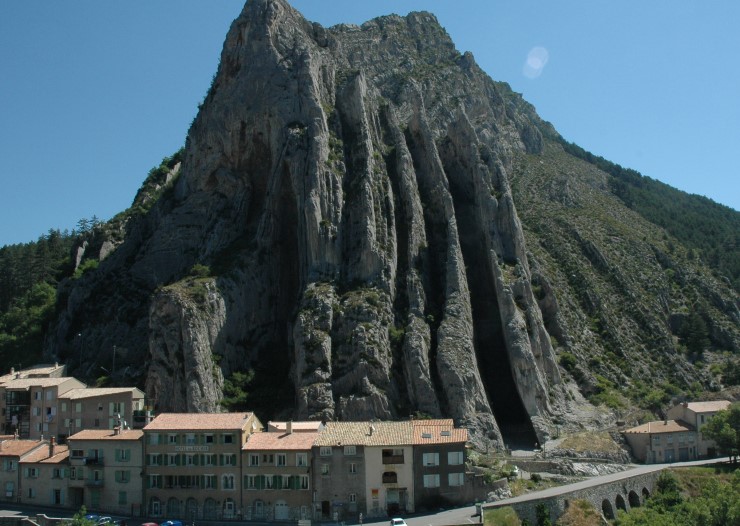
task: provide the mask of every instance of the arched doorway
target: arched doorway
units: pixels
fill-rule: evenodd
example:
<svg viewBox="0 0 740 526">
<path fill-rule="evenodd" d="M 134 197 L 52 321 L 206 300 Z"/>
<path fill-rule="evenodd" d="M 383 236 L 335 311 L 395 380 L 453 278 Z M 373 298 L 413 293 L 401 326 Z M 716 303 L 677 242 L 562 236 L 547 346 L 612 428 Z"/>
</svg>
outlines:
<svg viewBox="0 0 740 526">
<path fill-rule="evenodd" d="M 639 495 L 634 491 L 630 491 L 628 496 L 628 500 L 631 508 L 639 507 L 641 504 Z"/>
<path fill-rule="evenodd" d="M 208 498 L 204 501 L 203 510 L 203 518 L 211 520 L 217 519 L 217 509 L 215 500 L 212 498 Z"/>
<path fill-rule="evenodd" d="M 196 499 L 191 497 L 187 499 L 186 504 L 186 519 L 192 521 L 196 518 L 198 518 L 198 503 Z"/>
<path fill-rule="evenodd" d="M 289 508 L 285 500 L 277 500 L 274 505 L 274 520 L 289 520 Z"/>
<path fill-rule="evenodd" d="M 264 505 L 263 501 L 258 499 L 254 501 L 254 517 L 252 518 L 259 519 L 264 519 Z"/>
<path fill-rule="evenodd" d="M 611 502 L 607 499 L 602 500 L 602 512 L 604 516 L 607 520 L 613 520 L 615 517 L 613 508 Z"/>
<path fill-rule="evenodd" d="M 159 498 L 155 497 L 151 497 L 149 503 L 149 508 L 148 506 L 149 514 L 153 517 L 159 517 L 161 514 L 161 502 Z"/>
<path fill-rule="evenodd" d="M 180 500 L 172 496 L 167 503 L 167 515 L 172 518 L 180 517 Z"/>
<path fill-rule="evenodd" d="M 228 519 L 235 518 L 235 503 L 232 498 L 228 498 L 224 500 L 223 509 L 223 518 Z"/>
</svg>

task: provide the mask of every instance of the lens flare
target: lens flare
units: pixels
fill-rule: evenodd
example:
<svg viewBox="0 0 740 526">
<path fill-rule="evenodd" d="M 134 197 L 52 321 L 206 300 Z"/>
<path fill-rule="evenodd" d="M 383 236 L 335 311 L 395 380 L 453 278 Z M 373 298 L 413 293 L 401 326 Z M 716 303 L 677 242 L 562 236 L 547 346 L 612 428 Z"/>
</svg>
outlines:
<svg viewBox="0 0 740 526">
<path fill-rule="evenodd" d="M 547 49 L 543 47 L 538 46 L 531 49 L 528 54 L 523 69 L 523 74 L 527 77 L 533 79 L 539 77 L 548 61 L 549 57 L 549 53 Z"/>
</svg>

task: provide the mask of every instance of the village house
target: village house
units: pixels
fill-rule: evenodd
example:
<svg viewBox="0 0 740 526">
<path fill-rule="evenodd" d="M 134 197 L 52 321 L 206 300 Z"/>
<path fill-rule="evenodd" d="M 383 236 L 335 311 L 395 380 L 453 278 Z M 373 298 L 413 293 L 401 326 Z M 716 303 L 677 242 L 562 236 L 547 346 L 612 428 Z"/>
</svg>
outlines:
<svg viewBox="0 0 740 526">
<path fill-rule="evenodd" d="M 68 445 L 57 445 L 53 436 L 48 443 L 48 447 L 39 447 L 19 462 L 23 490 L 19 497 L 21 503 L 37 506 L 59 507 L 64 509 L 68 504 L 68 483 L 67 479 L 69 468 L 68 455 L 69 457 Z"/>
<path fill-rule="evenodd" d="M 240 489 L 240 476 L 242 472 L 242 448 L 250 434 L 260 431 L 264 427 L 253 413 L 210 413 L 190 414 L 162 413 L 144 428 L 145 478 L 145 490 L 146 515 L 153 517 L 176 517 L 191 521 L 198 519 L 215 520 L 240 518 L 243 514 L 244 506 Z"/>
<path fill-rule="evenodd" d="M 694 460 L 698 459 L 697 436 L 695 428 L 689 424 L 680 420 L 665 420 L 663 421 L 652 421 L 623 431 L 626 441 L 630 446 L 635 457 L 640 461 L 646 463 L 665 463 Z"/>
<path fill-rule="evenodd" d="M 311 470 L 310 460 L 312 447 L 318 433 L 319 422 L 295 422 L 277 423 L 269 422 L 267 432 L 250 434 L 242 448 L 242 500 L 245 511 L 245 518 L 252 520 L 310 520 L 312 499 Z"/>
<path fill-rule="evenodd" d="M 84 388 L 85 384 L 72 377 L 41 377 L 29 376 L 25 377 L 20 376 L 0 384 L 0 411 L 5 415 L 3 424 L 5 433 L 17 433 L 20 438 L 37 440 L 45 436 L 57 436 L 61 430 L 58 415 L 58 397 L 71 389 Z"/>
<path fill-rule="evenodd" d="M 69 453 L 69 504 L 76 509 L 83 505 L 91 511 L 104 511 L 108 513 L 139 515 L 143 508 L 142 503 L 143 431 L 126 429 L 117 426 L 113 429 L 83 430 L 68 437 Z"/>
<path fill-rule="evenodd" d="M 48 448 L 48 442 L 39 440 L 12 439 L 0 441 L 0 499 L 7 502 L 20 502 L 24 491 L 24 482 L 31 478 L 33 478 L 29 476 L 23 478 L 20 463 L 37 450 L 42 450 Z"/>
<path fill-rule="evenodd" d="M 698 458 L 711 458 L 717 456 L 717 451 L 715 442 L 705 437 L 701 431 L 703 426 L 719 411 L 728 409 L 732 403 L 726 400 L 721 400 L 717 401 L 693 402 L 686 402 L 677 405 L 669 409 L 666 416 L 670 419 L 680 420 L 689 424 L 697 431 L 697 438 Z"/>
<path fill-rule="evenodd" d="M 452 419 L 440 420 L 415 420 L 411 422 L 413 431 L 415 507 L 429 509 L 437 508 L 444 505 L 458 505 L 471 501 L 470 484 L 466 483 L 466 446 L 468 439 L 468 430 L 463 428 L 455 428 Z"/>
<path fill-rule="evenodd" d="M 144 411 L 144 394 L 140 389 L 133 387 L 119 387 L 115 388 L 80 388 L 72 389 L 59 396 L 59 407 L 58 411 L 60 423 L 58 440 L 62 444 L 67 437 L 85 429 L 112 429 L 118 425 L 135 428 L 134 421 L 134 412 Z"/>
</svg>

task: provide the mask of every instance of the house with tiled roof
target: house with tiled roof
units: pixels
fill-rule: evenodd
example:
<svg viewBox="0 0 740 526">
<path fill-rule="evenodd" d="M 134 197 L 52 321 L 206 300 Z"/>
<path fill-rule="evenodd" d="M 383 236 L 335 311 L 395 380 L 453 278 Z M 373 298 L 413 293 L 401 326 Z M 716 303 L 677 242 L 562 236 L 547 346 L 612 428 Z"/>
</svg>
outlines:
<svg viewBox="0 0 740 526">
<path fill-rule="evenodd" d="M 415 504 L 416 509 L 433 509 L 441 506 L 462 504 L 470 500 L 469 486 L 466 482 L 466 444 L 468 440 L 468 429 L 454 427 L 452 419 L 439 419 L 435 420 L 412 420 L 413 432 Z"/>
<path fill-rule="evenodd" d="M 702 427 L 707 424 L 712 417 L 719 411 L 728 409 L 731 404 L 729 400 L 719 400 L 715 401 L 685 402 L 673 407 L 667 411 L 667 418 L 672 419 L 681 420 L 693 426 L 697 433 L 698 458 L 709 458 L 717 456 L 717 449 L 714 441 L 703 436 Z"/>
<path fill-rule="evenodd" d="M 69 475 L 68 480 L 69 504 L 76 509 L 84 505 L 89 510 L 110 513 L 139 515 L 143 509 L 142 495 L 143 445 L 143 431 L 117 427 L 112 430 L 106 429 L 94 429 L 82 430 L 68 437 L 69 453 Z"/>
<path fill-rule="evenodd" d="M 58 438 L 62 443 L 68 435 L 72 435 L 83 429 L 96 429 L 111 430 L 117 426 L 130 427 L 135 428 L 134 421 L 134 414 L 144 410 L 144 394 L 140 389 L 133 387 L 117 387 L 113 388 L 80 388 L 72 389 L 59 396 L 59 406 L 60 434 Z"/>
<path fill-rule="evenodd" d="M 17 502 L 23 493 L 25 479 L 22 475 L 22 471 L 20 467 L 20 463 L 37 450 L 48 448 L 48 442 L 39 440 L 13 439 L 0 442 L 0 500 L 10 502 Z"/>
<path fill-rule="evenodd" d="M 317 495 L 315 503 L 315 519 L 345 520 L 358 518 L 360 512 L 370 518 L 414 512 L 413 429 L 411 422 L 400 422 L 328 422 L 317 438 L 313 448 L 314 467 L 313 476 Z"/>
<path fill-rule="evenodd" d="M 242 447 L 242 500 L 246 518 L 250 520 L 311 520 L 312 514 L 311 454 L 313 445 L 318 435 L 318 423 L 310 422 L 268 422 L 268 431 L 249 435 L 246 442 Z"/>
<path fill-rule="evenodd" d="M 25 375 L 16 372 L 16 377 L 5 381 L 0 384 L 0 412 L 6 416 L 1 423 L 4 433 L 18 433 L 20 438 L 33 439 L 39 439 L 43 436 L 58 436 L 60 430 L 58 412 L 58 397 L 72 389 L 85 387 L 85 384 L 72 377 L 57 377 Z"/>
<path fill-rule="evenodd" d="M 263 429 L 261 422 L 251 413 L 162 413 L 144 428 L 145 478 L 145 493 L 146 515 L 153 517 L 179 517 L 188 521 L 229 519 L 243 517 L 244 507 L 240 485 L 242 447 L 247 441 L 248 436 Z"/>
<path fill-rule="evenodd" d="M 692 425 L 680 420 L 666 420 L 660 421 L 652 421 L 626 430 L 622 432 L 634 455 L 637 459 L 645 463 L 665 463 L 698 459 L 697 436 L 696 430 Z"/>
<path fill-rule="evenodd" d="M 35 506 L 54 507 L 64 508 L 68 507 L 69 501 L 68 491 L 69 455 L 68 446 L 56 444 L 55 440 L 52 436 L 47 447 L 40 447 L 19 461 L 22 491 L 19 495 L 19 502 Z"/>
</svg>

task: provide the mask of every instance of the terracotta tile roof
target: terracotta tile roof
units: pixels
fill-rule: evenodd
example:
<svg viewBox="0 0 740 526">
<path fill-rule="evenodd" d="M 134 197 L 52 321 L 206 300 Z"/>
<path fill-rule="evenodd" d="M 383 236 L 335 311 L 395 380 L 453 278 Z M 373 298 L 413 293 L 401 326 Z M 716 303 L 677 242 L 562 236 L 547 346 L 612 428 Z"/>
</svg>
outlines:
<svg viewBox="0 0 740 526">
<path fill-rule="evenodd" d="M 0 456 L 21 456 L 26 454 L 41 446 L 48 447 L 48 446 L 45 442 L 37 440 L 10 440 L 0 443 Z"/>
<path fill-rule="evenodd" d="M 144 398 L 144 394 L 141 390 L 135 387 L 123 387 L 121 388 L 78 388 L 72 389 L 59 396 L 60 399 L 69 399 L 71 400 L 113 395 L 127 393 L 132 393 L 134 397 Z"/>
<path fill-rule="evenodd" d="M 717 401 L 693 402 L 688 403 L 687 408 L 696 413 L 710 412 L 714 412 L 728 409 L 732 402 L 725 400 L 721 400 Z"/>
<path fill-rule="evenodd" d="M 45 377 L 41 378 L 26 378 L 14 379 L 6 382 L 2 385 L 7 389 L 28 389 L 31 387 L 46 387 L 57 386 L 69 381 L 74 381 L 84 385 L 73 377 L 60 377 L 48 378 Z"/>
<path fill-rule="evenodd" d="M 309 451 L 312 447 L 319 434 L 316 432 L 302 431 L 289 434 L 282 432 L 263 432 L 251 434 L 242 448 L 244 450 L 257 451 L 280 450 L 302 450 Z"/>
<path fill-rule="evenodd" d="M 411 445 L 413 441 L 413 427 L 410 421 L 401 422 L 328 422 L 325 428 L 316 439 L 315 446 L 354 445 L 372 446 L 401 445 Z"/>
<path fill-rule="evenodd" d="M 69 455 L 69 449 L 67 445 L 55 445 L 55 453 L 52 457 L 48 457 L 49 451 L 47 443 L 46 447 L 40 448 L 39 450 L 35 451 L 23 459 L 20 463 L 34 463 L 55 464 L 63 462 L 67 460 Z"/>
<path fill-rule="evenodd" d="M 665 421 L 653 421 L 625 430 L 624 433 L 632 433 L 636 434 L 645 433 L 654 434 L 679 432 L 694 431 L 694 427 L 680 420 L 669 420 Z"/>
<path fill-rule="evenodd" d="M 452 420 L 413 420 L 413 445 L 419 445 L 453 443 L 464 443 L 468 441 L 468 430 L 464 428 L 455 428 Z"/>
<path fill-rule="evenodd" d="M 120 432 L 120 434 L 115 434 L 114 430 L 108 429 L 90 429 L 86 430 L 82 430 L 67 438 L 70 440 L 130 440 L 135 441 L 141 439 L 144 433 L 143 430 L 135 430 L 127 429 Z"/>
<path fill-rule="evenodd" d="M 297 422 L 292 422 L 292 432 L 316 432 L 321 424 L 321 421 L 299 421 Z M 286 431 L 288 422 L 276 422 L 268 421 L 268 431 Z"/>
<path fill-rule="evenodd" d="M 248 413 L 163 413 L 159 415 L 143 429 L 149 431 L 171 430 L 176 431 L 205 430 L 230 430 L 243 429 L 247 424 L 248 419 L 254 416 L 251 412 Z"/>
</svg>

